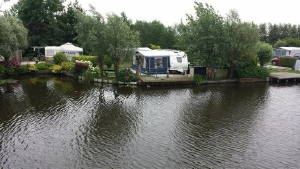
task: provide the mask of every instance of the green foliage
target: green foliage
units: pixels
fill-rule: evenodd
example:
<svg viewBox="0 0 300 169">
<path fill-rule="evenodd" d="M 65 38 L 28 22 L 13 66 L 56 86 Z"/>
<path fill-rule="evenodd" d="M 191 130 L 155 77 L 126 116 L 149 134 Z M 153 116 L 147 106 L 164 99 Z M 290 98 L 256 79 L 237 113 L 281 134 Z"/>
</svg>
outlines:
<svg viewBox="0 0 300 169">
<path fill-rule="evenodd" d="M 154 50 L 155 49 L 160 49 L 162 48 L 158 45 L 150 44 L 150 48 Z"/>
<path fill-rule="evenodd" d="M 195 74 L 193 80 L 194 78 L 194 81 L 196 85 L 200 85 L 204 79 L 203 76 L 199 75 L 200 74 Z"/>
<path fill-rule="evenodd" d="M 38 70 L 50 70 L 50 69 L 53 65 L 54 64 L 46 63 L 40 63 L 36 64 L 37 71 Z"/>
<path fill-rule="evenodd" d="M 118 76 L 117 77 L 117 81 L 125 82 L 129 82 L 136 81 L 136 77 L 134 73 L 129 69 L 124 69 L 120 71 Z"/>
<path fill-rule="evenodd" d="M 93 66 L 94 66 L 98 65 L 97 58 L 96 56 L 92 56 L 83 55 L 79 56 L 74 56 L 72 57 L 72 61 L 75 62 L 77 60 L 89 61 L 92 62 Z"/>
<path fill-rule="evenodd" d="M 78 22 L 75 27 L 76 31 L 78 35 L 76 38 L 81 45 L 82 45 L 85 50 L 90 51 L 90 55 L 91 54 L 98 57 L 97 58 L 99 65 L 100 71 L 102 72 L 104 63 L 103 62 L 104 57 L 107 53 L 107 49 L 110 44 L 106 43 L 106 26 L 105 21 L 101 14 L 96 11 L 94 7 L 91 6 L 91 10 L 90 11 L 91 15 L 83 14 L 78 14 Z M 93 61 L 92 60 L 93 64 L 97 64 L 98 63 Z M 102 78 L 102 73 L 101 73 L 100 75 Z"/>
<path fill-rule="evenodd" d="M 22 74 L 25 73 L 29 73 L 30 71 L 29 67 L 30 69 L 30 64 L 25 64 L 27 65 L 22 65 L 17 68 L 17 72 Z"/>
<path fill-rule="evenodd" d="M 61 65 L 61 71 L 64 71 L 70 73 L 74 71 L 75 63 L 73 62 L 62 62 Z"/>
<path fill-rule="evenodd" d="M 5 68 L 4 65 L 0 64 L 0 76 L 3 76 L 5 72 Z"/>
<path fill-rule="evenodd" d="M 35 65 L 31 64 L 29 65 L 29 69 L 32 73 L 33 72 L 37 71 L 37 69 Z"/>
<path fill-rule="evenodd" d="M 239 79 L 240 78 L 264 78 L 269 76 L 269 70 L 268 72 L 267 68 L 258 66 L 257 65 L 255 62 L 251 62 L 249 63 L 248 63 L 242 67 L 240 67 L 237 71 Z"/>
<path fill-rule="evenodd" d="M 173 49 L 177 42 L 177 35 L 176 28 L 174 27 L 167 27 L 163 25 L 160 21 L 155 20 L 150 22 L 143 21 L 137 20 L 133 26 L 132 25 L 133 30 L 140 32 L 140 38 L 141 46 L 147 47 L 151 47 L 151 44 L 155 44 L 160 47 L 164 49 Z"/>
<path fill-rule="evenodd" d="M 105 55 L 104 60 L 104 64 L 108 67 L 106 68 L 111 68 L 112 64 L 113 64 L 111 58 L 109 56 Z"/>
<path fill-rule="evenodd" d="M 283 40 L 279 40 L 275 43 L 274 48 L 285 47 L 287 46 L 287 42 Z"/>
<path fill-rule="evenodd" d="M 115 68 L 115 72 L 116 76 L 118 76 L 120 63 L 126 58 L 126 55 L 133 52 L 133 49 L 137 48 L 139 45 L 139 33 L 136 31 L 131 30 L 127 23 L 123 21 L 123 19 L 115 14 L 108 14 L 107 16 L 106 31 L 105 33 L 106 41 L 109 47 L 108 48 L 108 54 L 112 59 Z"/>
<path fill-rule="evenodd" d="M 281 57 L 280 60 L 279 64 L 280 66 L 293 68 L 295 64 L 296 60 L 296 58 L 292 58 L 288 56 L 284 57 Z"/>
<path fill-rule="evenodd" d="M 62 66 L 60 65 L 53 65 L 50 69 L 52 73 L 57 73 L 55 74 L 59 73 L 62 73 Z M 64 61 L 63 63 L 65 63 Z"/>
<path fill-rule="evenodd" d="M 289 47 L 300 47 L 300 39 L 299 38 L 295 38 L 287 37 L 289 38 L 285 38 L 284 41 L 286 41 L 286 46 Z"/>
<path fill-rule="evenodd" d="M 181 35 L 181 44 L 185 44 L 187 49 L 189 52 L 189 56 L 197 56 L 197 58 L 205 62 L 205 65 L 213 68 L 219 65 L 224 64 L 224 51 L 226 47 L 225 44 L 225 34 L 224 21 L 223 17 L 216 12 L 213 7 L 206 4 L 205 5 L 201 3 L 195 2 L 196 17 L 189 15 L 187 21 L 189 22 L 185 25 L 181 24 L 179 27 L 179 31 Z"/>
<path fill-rule="evenodd" d="M 0 45 L 0 55 L 6 57 L 4 58 L 9 58 L 15 50 L 21 49 L 26 47 L 27 45 L 27 29 L 23 26 L 22 21 L 15 17 L 9 16 L 1 16 L 0 14 Z"/>
<path fill-rule="evenodd" d="M 257 45 L 257 54 L 259 61 L 260 65 L 263 66 L 264 66 L 264 64 L 269 62 L 274 54 L 273 51 L 273 50 L 272 46 L 266 43 L 262 42 L 258 42 Z"/>
<path fill-rule="evenodd" d="M 59 65 L 63 62 L 68 62 L 68 58 L 67 57 L 64 53 L 60 52 L 59 52 L 55 54 L 53 58 L 54 63 Z"/>
<path fill-rule="evenodd" d="M 98 75 L 89 70 L 86 71 L 82 74 L 84 78 L 84 81 L 89 83 L 92 82 L 93 82 L 94 78 L 98 77 L 96 76 Z"/>
</svg>

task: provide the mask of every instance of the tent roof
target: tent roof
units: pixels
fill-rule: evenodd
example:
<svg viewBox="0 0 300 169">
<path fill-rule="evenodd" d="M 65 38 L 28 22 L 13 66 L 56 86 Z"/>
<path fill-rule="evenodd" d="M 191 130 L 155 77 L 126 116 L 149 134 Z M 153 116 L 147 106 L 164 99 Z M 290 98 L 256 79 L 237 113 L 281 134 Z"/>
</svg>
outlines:
<svg viewBox="0 0 300 169">
<path fill-rule="evenodd" d="M 77 51 L 82 52 L 83 50 L 84 49 L 73 45 L 72 43 L 66 43 L 60 46 L 62 51 Z"/>
<path fill-rule="evenodd" d="M 83 51 L 83 48 L 82 48 L 75 46 L 71 43 L 66 43 L 60 46 L 47 46 L 46 45 L 45 50 L 53 50 L 66 51 L 81 52 Z"/>
</svg>

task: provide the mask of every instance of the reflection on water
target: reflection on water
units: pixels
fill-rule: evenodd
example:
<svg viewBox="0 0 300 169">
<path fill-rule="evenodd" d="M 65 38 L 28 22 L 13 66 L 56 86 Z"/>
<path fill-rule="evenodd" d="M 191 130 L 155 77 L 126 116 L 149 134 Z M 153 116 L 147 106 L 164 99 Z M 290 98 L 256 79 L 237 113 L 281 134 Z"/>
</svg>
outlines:
<svg viewBox="0 0 300 169">
<path fill-rule="evenodd" d="M 192 87 L 154 87 L 148 88 L 123 86 L 118 87 L 110 85 L 90 85 L 73 81 L 64 77 L 22 77 L 18 84 L 0 86 L 0 165 L 4 168 L 166 168 L 298 168 L 300 164 L 300 128 L 300 107 L 297 101 L 299 97 L 300 89 L 298 85 L 286 86 L 273 86 L 265 83 L 249 84 L 208 85 Z"/>
</svg>

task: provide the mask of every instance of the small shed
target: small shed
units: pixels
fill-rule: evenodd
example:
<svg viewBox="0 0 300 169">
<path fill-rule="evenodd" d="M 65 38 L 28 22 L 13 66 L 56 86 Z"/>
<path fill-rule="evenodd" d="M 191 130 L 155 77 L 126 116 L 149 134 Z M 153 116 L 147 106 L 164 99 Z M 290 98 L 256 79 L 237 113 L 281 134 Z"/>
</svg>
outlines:
<svg viewBox="0 0 300 169">
<path fill-rule="evenodd" d="M 45 47 L 45 58 L 48 59 L 53 57 L 56 53 L 61 52 L 65 53 L 69 60 L 71 61 L 72 57 L 72 56 L 81 55 L 83 51 L 83 48 L 82 48 L 75 46 L 71 43 L 67 43 L 65 44 L 64 44 L 60 46 L 49 46 Z"/>
<path fill-rule="evenodd" d="M 137 51 L 135 55 L 135 56 L 139 55 L 143 56 L 143 62 L 141 66 L 141 73 L 150 74 L 166 74 L 170 65 L 170 52 L 168 51 L 162 51 L 150 50 L 148 51 Z"/>
</svg>

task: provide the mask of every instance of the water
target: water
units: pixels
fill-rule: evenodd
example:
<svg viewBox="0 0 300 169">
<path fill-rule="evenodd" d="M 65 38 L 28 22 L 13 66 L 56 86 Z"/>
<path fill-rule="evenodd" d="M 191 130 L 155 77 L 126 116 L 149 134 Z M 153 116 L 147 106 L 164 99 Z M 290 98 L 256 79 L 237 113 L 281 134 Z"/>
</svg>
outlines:
<svg viewBox="0 0 300 169">
<path fill-rule="evenodd" d="M 296 85 L 287 85 L 275 86 L 264 83 L 254 84 L 235 84 L 180 87 L 117 87 L 109 85 L 92 85 L 81 83 L 62 77 L 22 77 L 18 84 L 0 86 L 0 168 L 55 168 L 59 169 L 72 168 L 300 168 L 300 106 L 299 102 L 300 86 Z"/>
</svg>

